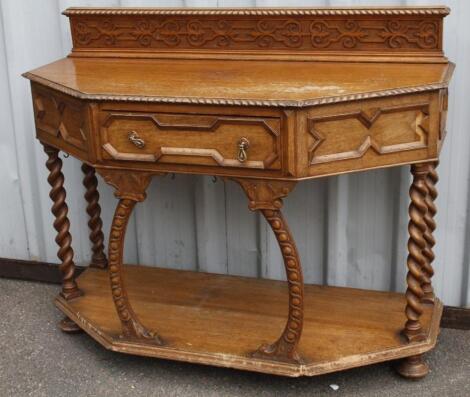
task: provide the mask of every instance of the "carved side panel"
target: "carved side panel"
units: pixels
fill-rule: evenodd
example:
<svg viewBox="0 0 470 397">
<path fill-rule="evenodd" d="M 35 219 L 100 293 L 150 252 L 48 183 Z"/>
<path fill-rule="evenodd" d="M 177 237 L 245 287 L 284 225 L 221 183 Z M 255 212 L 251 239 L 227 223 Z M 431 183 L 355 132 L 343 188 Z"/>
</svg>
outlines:
<svg viewBox="0 0 470 397">
<path fill-rule="evenodd" d="M 435 105 L 438 99 L 438 93 L 431 93 L 373 100 L 367 100 L 357 103 L 342 104 L 312 108 L 308 113 L 306 125 L 309 174 L 313 175 L 338 172 L 358 169 L 379 167 L 384 165 L 417 161 L 432 157 L 436 152 L 437 138 L 439 131 L 439 115 Z"/>
<path fill-rule="evenodd" d="M 38 138 L 63 150 L 71 153 L 82 159 L 88 159 L 88 130 L 87 123 L 88 121 L 86 104 L 78 100 L 56 92 L 34 85 L 32 90 L 34 114 Z"/>
<path fill-rule="evenodd" d="M 101 129 L 101 152 L 103 159 L 160 163 L 218 166 L 225 167 L 252 168 L 277 170 L 281 168 L 281 118 L 257 117 L 239 117 L 219 115 L 208 115 L 165 113 L 129 113 L 112 112 L 102 114 Z M 240 145 L 243 141 L 247 143 L 244 149 L 245 157 L 240 157 Z"/>
<path fill-rule="evenodd" d="M 427 103 L 423 104 L 374 108 L 365 108 L 347 113 L 330 116 L 313 117 L 308 119 L 308 129 L 314 140 L 310 150 L 310 165 L 314 164 L 362 157 L 368 150 L 372 150 L 379 154 L 383 154 L 425 148 L 427 144 L 429 107 Z M 339 143 L 337 138 L 340 133 L 342 138 Z"/>
</svg>

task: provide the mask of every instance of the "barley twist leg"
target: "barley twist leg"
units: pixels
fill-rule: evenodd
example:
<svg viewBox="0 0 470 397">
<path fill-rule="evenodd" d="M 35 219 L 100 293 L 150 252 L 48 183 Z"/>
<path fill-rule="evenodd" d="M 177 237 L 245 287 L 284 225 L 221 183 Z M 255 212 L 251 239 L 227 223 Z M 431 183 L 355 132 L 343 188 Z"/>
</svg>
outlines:
<svg viewBox="0 0 470 397">
<path fill-rule="evenodd" d="M 427 210 L 425 199 L 428 190 L 426 184 L 425 180 L 427 173 L 426 165 L 412 165 L 413 180 L 410 190 L 410 194 L 411 202 L 409 208 L 409 213 L 410 219 L 408 227 L 409 232 L 408 249 L 409 253 L 407 261 L 408 272 L 407 276 L 406 307 L 405 311 L 407 319 L 403 333 L 409 341 L 417 341 L 425 339 L 420 321 L 420 317 L 423 312 L 423 306 L 421 301 L 424 295 L 421 285 L 423 280 L 423 266 L 425 265 L 426 259 L 423 254 L 423 250 L 426 245 L 426 241 L 423 236 L 426 231 L 427 226 L 424 220 Z"/>
<path fill-rule="evenodd" d="M 434 274 L 434 270 L 431 263 L 434 261 L 435 257 L 433 250 L 435 244 L 435 240 L 433 233 L 436 228 L 436 223 L 434 218 L 437 212 L 437 209 L 435 203 L 438 193 L 435 185 L 438 181 L 438 175 L 436 169 L 437 163 L 429 163 L 429 171 L 425 180 L 428 191 L 426 198 L 427 212 L 424 218 L 427 228 L 423 238 L 426 240 L 426 246 L 422 253 L 426 257 L 426 262 L 423 269 L 425 276 L 422 286 L 424 294 L 422 301 L 425 303 L 435 303 L 435 297 L 431 282 L 431 279 Z"/>
<path fill-rule="evenodd" d="M 74 278 L 75 265 L 73 259 L 74 253 L 71 244 L 72 239 L 69 231 L 70 227 L 70 223 L 68 217 L 68 208 L 65 201 L 66 197 L 66 192 L 64 188 L 64 176 L 62 172 L 62 161 L 59 157 L 59 151 L 53 147 L 44 144 L 45 153 L 49 156 L 45 164 L 49 171 L 48 181 L 51 187 L 50 196 L 53 202 L 51 210 L 55 218 L 53 226 L 58 233 L 55 240 L 59 247 L 57 255 L 61 262 L 59 267 L 62 277 L 62 288 L 61 295 L 67 300 L 75 298 L 82 294 L 77 285 Z"/>
<path fill-rule="evenodd" d="M 98 181 L 96 177 L 94 166 L 92 167 L 84 163 L 82 166 L 82 170 L 85 175 L 83 181 L 83 185 L 86 187 L 85 198 L 88 204 L 86 210 L 89 216 L 88 224 L 90 231 L 89 237 L 92 244 L 92 252 L 93 252 L 91 260 L 90 267 L 101 268 L 106 268 L 107 264 L 107 260 L 104 251 L 104 236 L 102 231 L 101 208 L 99 204 L 99 193 L 97 189 Z"/>
</svg>

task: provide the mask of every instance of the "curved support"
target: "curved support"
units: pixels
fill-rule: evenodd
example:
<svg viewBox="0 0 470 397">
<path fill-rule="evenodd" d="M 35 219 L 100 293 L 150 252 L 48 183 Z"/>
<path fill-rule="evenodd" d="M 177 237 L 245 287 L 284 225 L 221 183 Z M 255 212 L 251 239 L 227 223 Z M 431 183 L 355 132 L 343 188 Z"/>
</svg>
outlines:
<svg viewBox="0 0 470 397">
<path fill-rule="evenodd" d="M 424 218 L 427 228 L 423 238 L 426 240 L 426 246 L 423 251 L 426 261 L 423 267 L 423 271 L 425 275 L 425 279 L 422 285 L 422 287 L 424 294 L 422 301 L 424 303 L 428 303 L 433 304 L 435 301 L 435 297 L 431 281 L 434 274 L 434 270 L 432 264 L 435 258 L 433 248 L 436 242 L 433 233 L 436 228 L 436 223 L 434 219 L 437 212 L 437 209 L 435 203 L 438 193 L 435 185 L 438 181 L 438 175 L 436 169 L 437 163 L 428 163 L 428 172 L 425 181 L 428 192 L 425 199 L 427 207 L 427 212 Z"/>
<path fill-rule="evenodd" d="M 130 304 L 126 289 L 122 275 L 122 267 L 123 247 L 126 230 L 129 218 L 136 203 L 137 202 L 129 199 L 120 199 L 116 209 L 110 233 L 109 246 L 109 273 L 112 295 L 116 309 L 121 322 L 123 337 L 133 339 L 149 339 L 158 344 L 162 344 L 160 338 L 155 334 L 145 328 L 138 319 Z"/>
<path fill-rule="evenodd" d="M 148 342 L 152 342 L 159 345 L 164 344 L 157 334 L 148 330 L 140 321 L 131 306 L 122 274 L 123 260 L 123 249 L 126 230 L 130 216 L 134 207 L 137 202 L 145 200 L 146 195 L 145 192 L 151 180 L 151 174 L 143 172 L 138 172 L 130 173 L 125 171 L 102 169 L 97 171 L 103 176 L 105 181 L 116 189 L 115 194 L 119 199 L 115 212 L 110 232 L 108 252 L 108 269 L 112 295 L 116 310 L 120 320 L 122 329 L 122 338 L 140 340 L 144 339 Z"/>
<path fill-rule="evenodd" d="M 268 345 L 262 345 L 254 355 L 260 357 L 270 357 L 278 359 L 296 362 L 301 362 L 300 357 L 297 351 L 297 347 L 301 336 L 303 325 L 303 278 L 300 260 L 295 243 L 285 220 L 280 210 L 260 210 L 270 225 L 275 235 L 280 247 L 284 262 L 287 277 L 289 296 L 289 304 L 288 319 L 286 325 L 282 334 L 278 340 L 272 344 Z"/>
<path fill-rule="evenodd" d="M 104 250 L 104 236 L 102 231 L 101 208 L 99 204 L 99 193 L 97 189 L 98 181 L 95 174 L 95 169 L 84 162 L 81 168 L 84 174 L 83 184 L 86 189 L 85 195 L 84 196 L 88 204 L 86 210 L 89 217 L 88 225 L 90 230 L 90 234 L 89 237 L 92 244 L 92 252 L 93 252 L 91 260 L 90 267 L 99 268 L 103 269 L 107 267 L 107 259 Z"/>
<path fill-rule="evenodd" d="M 409 208 L 409 215 L 410 219 L 408 227 L 409 233 L 407 266 L 408 268 L 406 297 L 407 303 L 405 311 L 407 319 L 403 333 L 410 342 L 423 340 L 425 338 L 420 321 L 420 317 L 423 312 L 422 300 L 424 293 L 421 286 L 426 277 L 423 272 L 423 268 L 426 263 L 426 258 L 423 254 L 426 244 L 424 237 L 427 227 L 424 218 L 427 212 L 427 206 L 425 199 L 428 191 L 426 183 L 427 169 L 426 165 L 420 164 L 410 167 L 414 177 L 410 190 L 411 202 Z"/>
<path fill-rule="evenodd" d="M 303 327 L 303 306 L 304 286 L 300 260 L 294 240 L 280 209 L 283 205 L 282 198 L 286 197 L 295 186 L 295 182 L 283 181 L 269 181 L 240 178 L 232 178 L 239 183 L 249 198 L 249 209 L 254 210 L 260 210 L 270 225 L 275 235 L 281 250 L 287 277 L 289 300 L 288 318 L 284 330 L 278 340 L 273 343 L 260 346 L 253 356 L 273 360 L 300 363 L 301 358 L 297 351 Z"/>
<path fill-rule="evenodd" d="M 55 218 L 53 226 L 58 233 L 55 240 L 59 247 L 57 255 L 61 262 L 59 267 L 62 277 L 62 289 L 61 294 L 65 300 L 69 300 L 77 297 L 83 294 L 79 289 L 74 279 L 75 267 L 73 259 L 74 253 L 71 244 L 72 238 L 69 231 L 70 227 L 70 223 L 68 217 L 68 208 L 65 201 L 66 197 L 66 192 L 64 188 L 64 176 L 62 172 L 62 161 L 59 157 L 59 151 L 55 148 L 48 145 L 44 145 L 45 153 L 49 156 L 46 165 L 50 173 L 48 177 L 48 181 L 51 187 L 50 196 L 53 202 L 51 210 Z"/>
</svg>

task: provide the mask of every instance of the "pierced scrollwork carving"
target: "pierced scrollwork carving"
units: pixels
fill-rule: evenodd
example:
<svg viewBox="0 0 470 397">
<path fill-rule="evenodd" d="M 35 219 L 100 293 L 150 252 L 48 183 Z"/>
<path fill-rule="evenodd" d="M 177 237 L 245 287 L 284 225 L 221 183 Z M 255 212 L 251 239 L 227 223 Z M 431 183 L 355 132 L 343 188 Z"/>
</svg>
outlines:
<svg viewBox="0 0 470 397">
<path fill-rule="evenodd" d="M 336 43 L 340 43 L 344 48 L 348 49 L 355 48 L 368 34 L 359 24 L 357 21 L 351 20 L 346 20 L 343 25 L 333 25 L 325 21 L 318 20 L 311 23 L 310 28 L 312 46 L 316 48 L 326 48 Z"/>
<path fill-rule="evenodd" d="M 245 18 L 235 18 L 228 15 L 223 19 L 211 19 L 199 18 L 195 15 L 163 16 L 142 16 L 130 19 L 120 19 L 111 15 L 102 21 L 82 16 L 72 27 L 75 42 L 81 47 L 96 48 L 102 46 L 151 48 L 206 49 L 221 48 L 237 50 L 276 49 L 297 49 L 302 51 L 351 49 L 365 51 L 376 50 L 378 46 L 384 49 L 423 50 L 434 50 L 439 47 L 440 27 L 439 18 L 404 18 L 400 19 L 388 17 L 376 18 L 373 25 L 368 20 L 356 19 L 352 17 L 332 18 L 309 16 L 294 16 L 278 18 L 246 16 Z"/>
</svg>

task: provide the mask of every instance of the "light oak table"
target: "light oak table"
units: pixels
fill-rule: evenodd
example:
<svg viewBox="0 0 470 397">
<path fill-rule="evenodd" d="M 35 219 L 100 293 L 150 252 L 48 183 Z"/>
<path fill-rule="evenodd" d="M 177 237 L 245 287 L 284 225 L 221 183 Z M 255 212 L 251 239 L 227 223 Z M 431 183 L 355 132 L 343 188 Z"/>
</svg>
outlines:
<svg viewBox="0 0 470 397">
<path fill-rule="evenodd" d="M 63 284 L 55 303 L 66 316 L 60 326 L 65 332 L 84 330 L 106 348 L 120 352 L 292 376 L 320 374 L 400 358 L 399 373 L 408 378 L 424 377 L 429 370 L 421 355 L 435 346 L 443 307 L 431 288 L 435 220 L 436 166 L 446 131 L 447 88 L 454 67 L 442 54 L 443 18 L 450 12 L 446 7 L 412 8 L 270 9 L 220 9 L 70 8 L 63 13 L 70 18 L 74 48 L 68 57 L 24 74 L 31 82 L 37 136 L 48 156 L 47 164 Z M 300 180 L 400 165 L 410 165 L 413 178 L 410 190 L 407 292 L 403 294 L 321 286 L 304 285 L 298 251 L 281 210 L 284 199 Z M 135 205 L 144 200 L 151 177 L 168 173 L 213 174 L 238 183 L 247 195 L 249 209 L 263 214 L 277 238 L 286 269 L 286 282 L 123 265 L 123 242 L 129 217 Z M 77 280 L 75 276 L 60 150 L 82 160 L 93 255 L 90 266 Z M 95 170 L 114 188 L 118 200 L 105 254 Z"/>
</svg>

